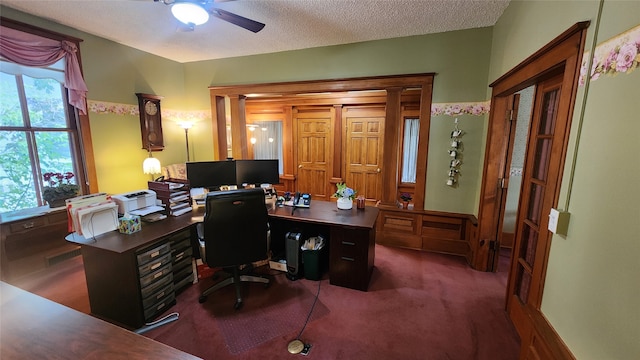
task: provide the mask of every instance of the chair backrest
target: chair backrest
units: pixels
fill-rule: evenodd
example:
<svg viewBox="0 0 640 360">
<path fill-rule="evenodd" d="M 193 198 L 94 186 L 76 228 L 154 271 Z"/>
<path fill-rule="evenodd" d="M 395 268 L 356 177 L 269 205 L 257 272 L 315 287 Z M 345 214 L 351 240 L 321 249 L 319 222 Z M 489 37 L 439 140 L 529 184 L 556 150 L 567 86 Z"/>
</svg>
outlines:
<svg viewBox="0 0 640 360">
<path fill-rule="evenodd" d="M 268 255 L 267 241 L 268 219 L 264 191 L 260 189 L 239 189 L 241 190 L 219 191 L 207 193 L 204 221 L 204 238 L 206 250 L 206 263 L 211 267 L 223 267 L 240 265 L 266 259 Z"/>
</svg>

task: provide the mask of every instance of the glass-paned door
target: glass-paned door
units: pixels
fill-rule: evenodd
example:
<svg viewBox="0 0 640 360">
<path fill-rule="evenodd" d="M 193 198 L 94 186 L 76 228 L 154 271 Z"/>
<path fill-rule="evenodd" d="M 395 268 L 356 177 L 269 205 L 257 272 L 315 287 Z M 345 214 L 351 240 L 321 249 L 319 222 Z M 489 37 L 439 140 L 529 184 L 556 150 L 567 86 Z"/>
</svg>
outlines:
<svg viewBox="0 0 640 360">
<path fill-rule="evenodd" d="M 508 308 L 514 324 L 518 328 L 526 306 L 539 307 L 541 299 L 547 256 L 551 238 L 547 229 L 548 213 L 553 204 L 559 175 L 559 158 L 562 154 L 566 124 L 557 125 L 562 79 L 561 75 L 542 82 L 537 86 L 533 114 L 529 131 L 529 136 L 522 180 L 522 193 L 519 205 L 512 270 L 509 287 Z"/>
</svg>

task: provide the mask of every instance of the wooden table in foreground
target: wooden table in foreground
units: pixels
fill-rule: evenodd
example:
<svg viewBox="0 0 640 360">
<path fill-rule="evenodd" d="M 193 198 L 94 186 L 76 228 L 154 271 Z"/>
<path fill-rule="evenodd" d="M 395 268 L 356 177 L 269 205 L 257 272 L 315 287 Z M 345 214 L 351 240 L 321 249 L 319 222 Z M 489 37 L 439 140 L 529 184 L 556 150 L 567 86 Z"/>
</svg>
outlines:
<svg viewBox="0 0 640 360">
<path fill-rule="evenodd" d="M 0 281 L 0 333 L 0 359 L 38 359 L 55 358 L 78 359 L 150 359 L 193 360 L 199 358 L 104 321 L 82 313 Z"/>
</svg>

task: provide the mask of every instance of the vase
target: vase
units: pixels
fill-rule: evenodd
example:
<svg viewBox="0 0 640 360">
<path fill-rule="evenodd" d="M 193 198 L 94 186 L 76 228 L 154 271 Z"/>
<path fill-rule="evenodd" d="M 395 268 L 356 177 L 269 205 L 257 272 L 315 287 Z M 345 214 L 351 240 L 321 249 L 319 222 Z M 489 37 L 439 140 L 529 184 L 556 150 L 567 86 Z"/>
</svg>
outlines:
<svg viewBox="0 0 640 360">
<path fill-rule="evenodd" d="M 408 209 L 409 202 L 407 201 L 403 201 L 402 204 L 402 208 L 404 209 Z"/>
<path fill-rule="evenodd" d="M 347 210 L 352 209 L 353 203 L 349 198 L 338 198 L 337 203 L 338 210 L 339 209 Z"/>
<path fill-rule="evenodd" d="M 65 193 L 62 197 L 58 197 L 51 199 L 45 199 L 50 208 L 65 207 L 66 205 L 66 200 L 77 196 L 77 193 L 69 194 L 68 192 L 66 195 Z"/>
<path fill-rule="evenodd" d="M 65 200 L 68 198 L 60 198 L 58 199 L 54 199 L 48 202 L 49 207 L 52 208 L 62 207 L 66 205 Z"/>
</svg>

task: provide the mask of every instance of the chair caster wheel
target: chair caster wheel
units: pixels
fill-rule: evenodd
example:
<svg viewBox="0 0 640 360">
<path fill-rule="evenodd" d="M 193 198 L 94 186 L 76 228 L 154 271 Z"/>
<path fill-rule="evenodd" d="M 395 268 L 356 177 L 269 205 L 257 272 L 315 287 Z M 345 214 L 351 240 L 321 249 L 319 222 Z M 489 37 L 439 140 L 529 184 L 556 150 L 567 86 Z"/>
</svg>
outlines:
<svg viewBox="0 0 640 360">
<path fill-rule="evenodd" d="M 243 303 L 244 302 L 236 302 L 234 305 L 234 309 L 237 310 L 239 310 L 241 307 L 242 309 Z"/>
<path fill-rule="evenodd" d="M 198 300 L 200 302 L 198 303 L 202 303 L 206 302 L 207 298 L 206 296 L 200 296 Z"/>
</svg>

